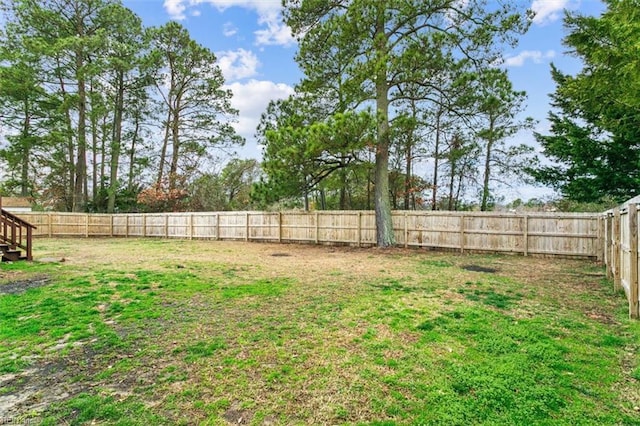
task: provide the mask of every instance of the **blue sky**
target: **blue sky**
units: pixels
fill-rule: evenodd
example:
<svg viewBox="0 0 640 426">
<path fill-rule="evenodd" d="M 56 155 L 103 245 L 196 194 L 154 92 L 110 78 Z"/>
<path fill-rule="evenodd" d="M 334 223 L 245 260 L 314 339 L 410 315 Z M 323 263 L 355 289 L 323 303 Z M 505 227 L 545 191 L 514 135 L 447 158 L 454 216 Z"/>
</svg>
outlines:
<svg viewBox="0 0 640 426">
<path fill-rule="evenodd" d="M 271 99 L 284 98 L 293 92 L 293 86 L 303 77 L 294 60 L 297 46 L 288 29 L 281 21 L 281 0 L 123 0 L 124 4 L 140 16 L 145 26 L 160 25 L 172 19 L 178 21 L 188 29 L 193 39 L 214 51 L 225 76 L 227 85 L 234 93 L 233 104 L 241 113 L 235 129 L 247 140 L 246 146 L 237 151 L 241 157 L 260 158 L 260 150 L 253 137 L 261 114 Z M 574 73 L 580 70 L 581 64 L 568 54 L 561 41 L 565 34 L 562 24 L 563 10 L 577 11 L 583 14 L 598 15 L 605 8 L 600 0 L 531 0 L 530 7 L 537 13 L 529 32 L 523 36 L 515 49 L 504 52 L 505 62 L 516 90 L 525 90 L 528 95 L 526 115 L 539 121 L 536 130 L 545 133 L 548 128 L 549 94 L 555 91 L 548 64 L 553 63 L 565 72 Z M 552 191 L 521 187 L 504 194 L 509 199 L 549 196 Z M 535 144 L 531 131 L 517 135 L 514 141 Z"/>
</svg>

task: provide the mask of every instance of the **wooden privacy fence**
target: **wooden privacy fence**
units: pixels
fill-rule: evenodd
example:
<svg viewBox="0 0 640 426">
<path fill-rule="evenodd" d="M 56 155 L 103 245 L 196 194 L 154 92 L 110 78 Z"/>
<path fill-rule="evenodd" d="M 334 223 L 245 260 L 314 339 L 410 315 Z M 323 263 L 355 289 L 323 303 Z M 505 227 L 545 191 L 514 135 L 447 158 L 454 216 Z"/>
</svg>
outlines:
<svg viewBox="0 0 640 426">
<path fill-rule="evenodd" d="M 309 242 L 319 244 L 346 244 L 358 246 L 375 245 L 375 217 L 372 211 L 326 211 L 308 212 L 288 211 L 284 212 L 231 212 L 130 214 L 21 213 L 27 220 L 37 226 L 35 235 L 54 237 L 63 236 L 92 237 L 97 236 L 146 237 L 288 242 Z M 523 254 L 576 256 L 601 259 L 604 253 L 602 214 L 566 214 L 546 213 L 526 214 L 462 212 L 396 211 L 392 213 L 396 243 L 404 247 L 419 247 L 465 251 L 514 252 Z"/>
<path fill-rule="evenodd" d="M 640 318 L 640 286 L 638 278 L 638 272 L 640 260 L 640 255 L 638 243 L 638 203 L 640 203 L 640 197 L 636 197 L 621 206 L 607 212 L 605 216 L 605 255 L 604 259 L 607 269 L 607 276 L 613 279 L 615 290 L 623 289 L 629 302 L 629 314 L 631 318 Z"/>
</svg>

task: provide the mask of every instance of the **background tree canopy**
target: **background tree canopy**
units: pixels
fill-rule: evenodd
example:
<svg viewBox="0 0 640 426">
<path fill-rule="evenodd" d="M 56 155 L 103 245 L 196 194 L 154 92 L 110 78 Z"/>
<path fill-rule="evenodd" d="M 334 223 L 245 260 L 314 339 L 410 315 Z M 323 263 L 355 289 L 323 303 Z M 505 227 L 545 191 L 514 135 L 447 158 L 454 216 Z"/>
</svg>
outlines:
<svg viewBox="0 0 640 426">
<path fill-rule="evenodd" d="M 532 147 L 516 142 L 514 136 L 533 127 L 534 121 L 522 115 L 528 97 L 511 83 L 502 55 L 528 29 L 533 16 L 526 8 L 532 2 L 495 2 L 483 0 L 335 0 L 285 0 L 282 5 L 283 18 L 298 40 L 296 59 L 304 75 L 290 98 L 270 102 L 257 129 L 256 138 L 262 148 L 262 160 L 235 159 L 232 148 L 243 143 L 232 127 L 238 116 L 222 72 L 214 52 L 195 41 L 178 21 L 146 29 L 138 16 L 117 0 L 0 0 L 0 116 L 3 133 L 0 140 L 1 192 L 34 197 L 41 205 L 60 210 L 98 212 L 302 207 L 308 209 L 375 209 L 378 245 L 393 245 L 391 209 L 491 209 L 500 198 L 500 188 L 519 185 L 527 176 L 559 190 L 569 204 L 621 201 L 637 194 L 640 186 L 638 32 L 638 0 L 606 0 L 607 9 L 599 18 L 567 14 L 565 44 L 584 66 L 574 77 L 552 66 L 552 78 L 556 82 L 549 134 L 535 134 L 548 158 L 539 162 Z"/>
<path fill-rule="evenodd" d="M 563 42 L 584 64 L 583 68 L 576 76 L 569 76 L 553 66 L 552 76 L 557 85 L 556 92 L 552 95 L 554 111 L 550 113 L 551 131 L 549 135 L 535 134 L 543 148 L 543 152 L 553 163 L 530 169 L 530 173 L 538 182 L 555 187 L 568 199 L 583 202 L 597 202 L 609 199 L 619 203 L 640 193 L 640 82 L 640 53 L 638 42 L 640 31 L 640 6 L 636 0 L 606 0 L 607 10 L 601 17 L 587 17 L 569 13 L 565 16 L 565 25 L 569 33 Z"/>
<path fill-rule="evenodd" d="M 3 191 L 32 196 L 57 209 L 79 211 L 112 211 L 136 208 L 136 197 L 146 186 L 145 200 L 172 199 L 171 208 L 179 208 L 174 202 L 182 198 L 191 181 L 214 161 L 219 148 L 242 143 L 231 126 L 237 112 L 230 105 L 231 92 L 223 88 L 224 79 L 212 51 L 195 42 L 179 23 L 171 22 L 158 28 L 143 28 L 139 17 L 115 0 L 5 0 L 0 3 L 3 16 L 0 37 L 0 115 L 4 126 L 10 130 L 0 150 L 0 159 L 6 167 Z M 153 201 L 159 209 L 169 205 Z"/>
</svg>

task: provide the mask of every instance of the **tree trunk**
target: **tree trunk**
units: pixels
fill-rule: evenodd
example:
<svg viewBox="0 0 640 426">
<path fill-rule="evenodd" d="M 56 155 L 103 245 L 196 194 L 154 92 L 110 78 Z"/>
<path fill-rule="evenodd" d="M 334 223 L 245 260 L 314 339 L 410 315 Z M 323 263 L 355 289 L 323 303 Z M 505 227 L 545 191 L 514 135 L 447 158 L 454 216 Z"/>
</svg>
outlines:
<svg viewBox="0 0 640 426">
<path fill-rule="evenodd" d="M 98 188 L 98 184 L 100 180 L 98 174 L 99 167 L 98 166 L 98 130 L 97 119 L 94 112 L 92 111 L 90 122 L 91 122 L 91 129 L 92 171 L 92 195 L 94 204 L 98 204 L 98 197 L 100 192 Z M 104 160 L 102 158 L 102 163 Z"/>
<path fill-rule="evenodd" d="M 156 182 L 158 188 L 161 186 L 164 172 L 164 168 L 166 161 L 166 157 L 168 146 L 169 139 L 171 131 L 171 121 L 172 113 L 169 107 L 165 128 L 165 133 L 159 161 L 159 165 L 158 176 Z"/>
<path fill-rule="evenodd" d="M 176 185 L 178 169 L 178 163 L 180 152 L 179 127 L 180 121 L 180 102 L 181 101 L 177 100 L 173 115 L 171 127 L 172 143 L 172 154 L 170 166 L 169 177 L 169 189 L 175 189 Z"/>
<path fill-rule="evenodd" d="M 102 122 L 100 126 L 101 141 L 100 148 L 100 153 L 101 161 L 100 165 L 99 184 L 100 192 L 104 192 L 105 187 L 106 165 L 106 160 L 105 160 L 107 156 L 106 151 L 106 141 L 108 140 L 107 131 L 108 127 L 107 120 L 108 118 L 106 114 L 102 118 Z"/>
<path fill-rule="evenodd" d="M 406 167 L 404 187 L 404 210 L 410 210 L 410 205 L 412 190 L 412 151 L 413 139 L 412 135 L 407 143 L 405 157 Z"/>
<path fill-rule="evenodd" d="M 449 185 L 448 204 L 448 210 L 454 210 L 454 203 L 453 205 L 454 197 L 455 179 L 457 163 L 457 156 L 460 149 L 460 141 L 456 133 L 453 138 L 449 151 L 450 173 Z"/>
<path fill-rule="evenodd" d="M 440 123 L 442 111 L 441 107 L 439 107 L 436 116 L 436 129 L 434 153 L 434 171 L 432 187 L 432 210 L 437 210 L 437 198 L 438 178 L 439 158 L 440 154 L 439 150 L 440 146 Z"/>
<path fill-rule="evenodd" d="M 73 207 L 74 181 L 76 172 L 75 171 L 75 146 L 73 142 L 73 132 L 70 108 L 66 102 L 68 100 L 65 82 L 62 75 L 60 73 L 56 73 L 60 86 L 60 92 L 65 103 L 65 116 L 67 135 L 67 139 L 66 143 L 67 147 L 67 157 L 68 161 L 65 180 L 65 184 L 67 187 L 65 190 L 65 207 L 67 211 L 71 211 Z M 59 61 L 59 58 L 56 58 L 56 63 L 59 69 L 62 67 Z"/>
<path fill-rule="evenodd" d="M 389 247 L 395 245 L 389 191 L 389 146 L 390 142 L 388 113 L 389 109 L 387 73 L 386 66 L 379 66 L 375 83 L 376 89 L 377 127 L 377 134 L 375 164 L 375 183 L 374 196 L 376 227 L 376 239 L 378 247 Z M 384 10 L 385 6 L 382 2 L 378 5 L 379 9 L 376 25 L 376 52 L 381 61 L 386 61 L 387 42 L 384 25 Z"/>
<path fill-rule="evenodd" d="M 339 192 L 339 210 L 346 210 L 347 186 L 347 170 L 344 166 L 340 171 L 341 185 Z M 342 160 L 344 165 L 344 158 L 340 160 Z"/>
<path fill-rule="evenodd" d="M 29 177 L 28 173 L 31 143 L 29 139 L 30 129 L 30 110 L 28 101 L 25 101 L 24 105 L 25 109 L 25 117 L 23 125 L 22 138 L 22 147 L 21 180 L 20 184 L 21 196 L 25 197 L 29 195 Z"/>
<path fill-rule="evenodd" d="M 448 210 L 454 210 L 453 205 L 454 192 L 455 178 L 455 169 L 456 165 L 453 161 L 451 164 L 450 177 L 449 184 L 448 205 Z"/>
<path fill-rule="evenodd" d="M 481 207 L 481 211 L 487 211 L 489 195 L 490 169 L 491 153 L 492 141 L 487 141 L 485 162 L 484 167 L 483 185 L 482 192 Z"/>
<path fill-rule="evenodd" d="M 117 89 L 114 116 L 113 134 L 111 146 L 110 169 L 110 175 L 107 208 L 107 213 L 113 213 L 115 209 L 115 204 L 118 185 L 118 172 L 122 133 L 122 124 L 124 104 L 124 73 L 120 69 L 117 76 Z"/>
<path fill-rule="evenodd" d="M 488 206 L 489 192 L 489 188 L 491 168 L 491 162 L 492 146 L 494 142 L 494 136 L 495 122 L 493 116 L 489 121 L 489 125 L 486 149 L 485 156 L 484 173 L 483 180 L 482 197 L 481 204 L 481 211 L 487 211 Z"/>
<path fill-rule="evenodd" d="M 98 174 L 98 140 L 99 136 L 98 127 L 98 120 L 96 108 L 97 102 L 94 87 L 93 80 L 90 80 L 89 85 L 89 98 L 91 102 L 90 125 L 91 138 L 92 178 L 91 192 L 93 200 L 94 208 L 99 206 L 101 208 L 98 197 L 100 193 L 98 184 L 100 180 Z M 103 157 L 101 162 L 105 161 Z"/>
<path fill-rule="evenodd" d="M 140 117 L 136 114 L 135 118 L 134 131 L 132 137 L 131 147 L 129 155 L 129 159 L 130 163 L 129 165 L 128 184 L 128 189 L 131 191 L 133 188 L 133 182 L 135 170 L 134 166 L 135 162 L 135 157 L 137 140 L 139 131 L 140 123 Z"/>
<path fill-rule="evenodd" d="M 86 84 L 82 69 L 84 65 L 84 57 L 82 46 L 76 53 L 76 75 L 78 87 L 77 93 L 78 101 L 77 149 L 76 151 L 77 155 L 76 160 L 74 189 L 73 196 L 73 212 L 84 212 L 86 201 L 86 193 L 85 191 L 87 178 L 86 155 Z M 82 29 L 79 27 L 79 36 L 82 36 Z"/>
</svg>

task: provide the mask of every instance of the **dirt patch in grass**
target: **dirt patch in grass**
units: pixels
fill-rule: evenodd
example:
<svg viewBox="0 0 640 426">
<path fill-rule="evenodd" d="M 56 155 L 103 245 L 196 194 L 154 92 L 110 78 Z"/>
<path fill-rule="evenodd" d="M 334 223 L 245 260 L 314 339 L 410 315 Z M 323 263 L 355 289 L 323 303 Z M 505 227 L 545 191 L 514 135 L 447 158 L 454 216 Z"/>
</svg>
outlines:
<svg viewBox="0 0 640 426">
<path fill-rule="evenodd" d="M 6 390 L 0 394 L 0 412 L 6 417 L 17 417 L 25 415 L 32 416 L 48 408 L 51 404 L 68 399 L 92 387 L 90 383 L 79 381 L 73 382 L 68 379 L 82 375 L 86 375 L 96 353 L 85 348 L 74 351 L 71 355 L 61 358 L 45 359 L 37 358 L 33 359 L 31 366 L 25 370 L 17 373 L 11 373 L 0 375 L 0 387 Z"/>
<path fill-rule="evenodd" d="M 460 267 L 468 271 L 490 273 L 494 273 L 498 271 L 496 268 L 485 267 L 477 265 L 464 265 Z"/>
<path fill-rule="evenodd" d="M 34 277 L 29 279 L 24 280 L 12 281 L 4 284 L 0 284 L 0 294 L 18 294 L 23 293 L 27 290 L 44 286 L 50 283 L 50 279 L 47 277 Z"/>
</svg>

